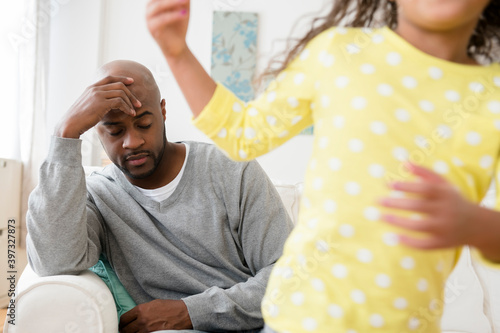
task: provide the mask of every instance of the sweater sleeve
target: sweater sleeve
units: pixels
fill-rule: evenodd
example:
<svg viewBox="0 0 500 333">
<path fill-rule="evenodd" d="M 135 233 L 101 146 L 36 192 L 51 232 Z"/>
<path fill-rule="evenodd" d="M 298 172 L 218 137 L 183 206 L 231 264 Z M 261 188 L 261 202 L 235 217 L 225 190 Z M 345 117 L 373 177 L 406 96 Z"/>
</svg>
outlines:
<svg viewBox="0 0 500 333">
<path fill-rule="evenodd" d="M 200 294 L 191 296 L 183 299 L 187 306 L 195 329 L 207 331 L 215 330 L 236 331 L 255 329 L 263 326 L 261 304 L 266 288 L 270 273 L 277 259 L 281 256 L 284 244 L 293 227 L 291 220 L 274 186 L 257 162 L 250 162 L 245 169 L 241 180 L 239 204 L 234 215 L 236 221 L 230 221 L 231 226 L 237 225 L 239 241 L 243 254 L 241 260 L 245 262 L 253 276 L 246 281 L 235 285 L 227 289 L 212 287 Z M 230 211 L 229 216 L 234 214 Z"/>
<path fill-rule="evenodd" d="M 81 162 L 81 140 L 52 137 L 48 158 L 42 164 L 39 175 L 39 184 L 30 195 L 27 217 L 27 227 L 28 231 L 27 248 L 29 262 L 36 273 L 43 276 L 65 274 L 76 274 L 92 266 L 96 263 L 101 252 L 101 241 L 104 233 L 99 213 L 87 193 L 84 171 Z"/>
<path fill-rule="evenodd" d="M 274 149 L 313 124 L 312 110 L 315 97 L 318 79 L 322 74 L 322 68 L 332 66 L 334 59 L 325 49 L 331 38 L 328 33 L 324 33 L 311 41 L 300 55 L 292 61 L 278 77 L 268 85 L 266 91 L 253 101 L 245 103 L 240 100 L 223 85 L 218 84 L 213 97 L 198 117 L 194 120 L 194 124 L 212 139 L 218 147 L 225 151 L 234 160 L 251 160 Z"/>
</svg>

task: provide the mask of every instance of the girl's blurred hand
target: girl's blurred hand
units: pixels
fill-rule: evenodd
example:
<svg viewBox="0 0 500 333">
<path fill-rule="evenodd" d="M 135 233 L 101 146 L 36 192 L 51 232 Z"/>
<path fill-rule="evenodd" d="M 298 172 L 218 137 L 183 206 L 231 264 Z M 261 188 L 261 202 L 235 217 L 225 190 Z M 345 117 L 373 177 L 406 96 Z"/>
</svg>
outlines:
<svg viewBox="0 0 500 333">
<path fill-rule="evenodd" d="M 421 232 L 424 237 L 420 238 L 415 238 L 400 234 L 399 239 L 401 243 L 411 247 L 423 249 L 432 249 L 454 247 L 472 243 L 480 236 L 474 222 L 480 208 L 479 206 L 467 200 L 443 177 L 429 169 L 411 164 L 406 164 L 407 169 L 420 179 L 415 182 L 395 182 L 388 185 L 393 190 L 409 193 L 411 197 L 403 198 L 396 198 L 388 197 L 381 199 L 380 204 L 385 207 L 402 210 L 417 214 L 418 218 L 406 217 L 389 214 L 384 215 L 382 219 L 389 224 L 400 227 L 407 230 Z"/>
<path fill-rule="evenodd" d="M 158 44 L 166 58 L 177 58 L 187 51 L 186 36 L 188 27 L 190 12 L 190 0 L 150 0 L 147 5 L 146 12 L 146 16 L 147 26 L 151 34 Z"/>
</svg>

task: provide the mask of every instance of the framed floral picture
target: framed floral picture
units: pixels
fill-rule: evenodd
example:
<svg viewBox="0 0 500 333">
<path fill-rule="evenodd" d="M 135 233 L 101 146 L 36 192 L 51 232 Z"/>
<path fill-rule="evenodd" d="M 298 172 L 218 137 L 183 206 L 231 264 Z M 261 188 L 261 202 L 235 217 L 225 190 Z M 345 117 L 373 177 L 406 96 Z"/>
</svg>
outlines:
<svg viewBox="0 0 500 333">
<path fill-rule="evenodd" d="M 215 11 L 213 19 L 212 60 L 211 74 L 213 78 L 226 86 L 241 99 L 246 102 L 254 98 L 255 93 L 252 83 L 255 74 L 257 57 L 258 14 L 254 13 L 244 12 Z"/>
</svg>

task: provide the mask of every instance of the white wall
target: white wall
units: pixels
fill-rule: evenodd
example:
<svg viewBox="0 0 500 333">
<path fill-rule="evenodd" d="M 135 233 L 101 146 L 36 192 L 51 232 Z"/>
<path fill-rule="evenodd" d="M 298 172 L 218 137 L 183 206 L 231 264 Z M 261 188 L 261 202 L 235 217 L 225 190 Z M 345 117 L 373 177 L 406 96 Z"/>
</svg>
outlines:
<svg viewBox="0 0 500 333">
<path fill-rule="evenodd" d="M 88 0 L 84 1 L 74 0 L 52 0 L 53 5 L 57 4 L 57 10 L 52 17 L 51 25 L 50 50 L 48 106 L 49 116 L 47 120 L 48 128 L 47 133 L 52 134 L 54 128 L 64 114 L 89 85 L 93 83 L 94 74 L 99 65 L 100 47 L 99 41 L 101 33 L 100 25 L 101 5 L 101 0 Z M 83 137 L 82 151 L 84 152 L 84 164 L 91 164 L 92 141 L 90 133 Z M 98 144 L 94 146 L 99 148 Z"/>
<path fill-rule="evenodd" d="M 26 23 L 24 21 L 20 24 L 19 19 L 24 16 L 25 8 L 25 4 L 19 1 L 17 1 L 9 5 L 9 10 L 0 11 L 0 73 L 2 73 L 2 79 L 0 82 L 0 88 L 2 99 L 2 107 L 0 112 L 2 121 L 0 121 L 0 157 L 21 160 L 18 136 L 19 130 L 17 124 L 19 115 L 12 111 L 16 109 L 18 94 L 18 54 L 15 44 L 11 39 L 21 33 L 19 27 Z"/>
<path fill-rule="evenodd" d="M 146 0 L 95 0 L 81 1 L 71 0 L 54 20 L 52 72 L 51 88 L 49 101 L 55 115 L 58 119 L 62 114 L 82 92 L 85 87 L 91 83 L 93 72 L 98 65 L 116 59 L 128 59 L 138 61 L 151 69 L 167 102 L 167 136 L 170 141 L 189 140 L 210 141 L 190 124 L 191 113 L 157 46 L 147 30 L 145 20 L 145 12 Z M 272 54 L 282 50 L 285 45 L 285 41 L 293 30 L 294 36 L 301 36 L 309 25 L 310 18 L 296 22 L 306 13 L 318 13 L 330 0 L 191 0 L 192 15 L 188 35 L 188 43 L 205 68 L 209 71 L 211 54 L 212 14 L 213 10 L 251 11 L 259 13 L 260 26 L 258 43 L 259 55 L 258 69 L 265 68 Z M 302 182 L 308 160 L 311 152 L 312 136 L 299 136 L 267 155 L 258 159 L 271 178 L 291 182 Z"/>
</svg>

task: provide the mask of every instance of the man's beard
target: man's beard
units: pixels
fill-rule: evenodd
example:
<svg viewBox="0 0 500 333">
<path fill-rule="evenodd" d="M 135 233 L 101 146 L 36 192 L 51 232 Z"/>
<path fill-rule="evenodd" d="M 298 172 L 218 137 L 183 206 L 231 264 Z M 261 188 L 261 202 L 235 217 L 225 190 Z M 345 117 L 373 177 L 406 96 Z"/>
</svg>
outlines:
<svg viewBox="0 0 500 333">
<path fill-rule="evenodd" d="M 147 178 L 155 172 L 163 157 L 166 146 L 166 131 L 164 127 L 163 144 L 160 153 L 157 157 L 152 151 L 141 151 L 135 152 L 132 154 L 146 153 L 153 158 L 153 166 L 150 170 L 145 172 L 141 174 L 134 174 L 129 171 L 126 167 L 115 164 L 122 172 L 130 178 L 138 180 Z M 124 162 L 126 159 L 124 157 Z M 125 165 L 125 163 L 122 164 Z"/>
</svg>

